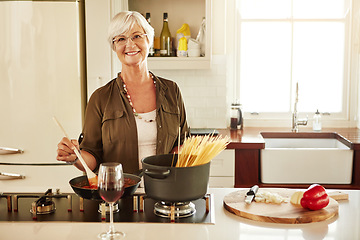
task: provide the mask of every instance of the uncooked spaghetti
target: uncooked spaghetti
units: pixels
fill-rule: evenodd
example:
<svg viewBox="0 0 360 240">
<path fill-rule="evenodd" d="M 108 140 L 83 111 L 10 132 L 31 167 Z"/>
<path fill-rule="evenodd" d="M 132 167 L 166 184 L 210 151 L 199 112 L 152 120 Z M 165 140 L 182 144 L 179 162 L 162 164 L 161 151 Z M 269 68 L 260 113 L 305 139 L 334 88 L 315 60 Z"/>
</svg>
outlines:
<svg viewBox="0 0 360 240">
<path fill-rule="evenodd" d="M 186 138 L 178 155 L 178 159 L 175 167 L 188 167 L 200 165 L 205 164 L 212 160 L 218 154 L 225 149 L 229 142 L 229 138 L 220 136 L 213 137 L 212 135 L 207 135 L 203 136 L 194 136 Z"/>
</svg>

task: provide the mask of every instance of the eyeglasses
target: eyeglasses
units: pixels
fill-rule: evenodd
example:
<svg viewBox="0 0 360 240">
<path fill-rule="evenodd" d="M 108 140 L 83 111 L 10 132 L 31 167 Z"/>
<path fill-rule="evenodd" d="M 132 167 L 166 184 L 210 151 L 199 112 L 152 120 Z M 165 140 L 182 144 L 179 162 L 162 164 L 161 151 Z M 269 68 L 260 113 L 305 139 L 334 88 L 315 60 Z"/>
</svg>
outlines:
<svg viewBox="0 0 360 240">
<path fill-rule="evenodd" d="M 113 41 L 113 44 L 122 46 L 127 44 L 129 39 L 131 39 L 132 42 L 137 43 L 141 43 L 144 39 L 147 34 L 143 34 L 144 33 L 140 34 L 135 34 L 129 37 L 121 36 L 113 38 L 112 43 Z"/>
</svg>

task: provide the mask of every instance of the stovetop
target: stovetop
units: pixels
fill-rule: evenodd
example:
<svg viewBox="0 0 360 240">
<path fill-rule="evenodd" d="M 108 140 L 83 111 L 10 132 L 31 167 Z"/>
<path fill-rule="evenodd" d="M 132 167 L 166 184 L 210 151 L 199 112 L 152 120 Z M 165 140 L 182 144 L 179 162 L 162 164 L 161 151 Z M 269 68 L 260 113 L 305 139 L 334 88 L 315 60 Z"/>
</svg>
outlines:
<svg viewBox="0 0 360 240">
<path fill-rule="evenodd" d="M 0 221 L 58 221 L 81 222 L 102 222 L 109 221 L 109 213 L 105 214 L 105 211 L 101 212 L 102 207 L 104 203 L 100 201 L 83 199 L 73 193 L 53 194 L 56 196 L 51 198 L 55 206 L 54 211 L 48 214 L 39 214 L 35 208 L 34 202 L 41 197 L 44 193 L 0 193 Z M 206 223 L 215 224 L 215 216 L 213 204 L 213 195 L 207 194 L 202 198 L 191 202 L 195 205 L 196 212 L 192 215 L 187 217 L 176 217 L 169 218 L 157 216 L 154 212 L 154 205 L 159 201 L 147 198 L 145 194 L 136 194 L 133 196 L 123 198 L 118 201 L 118 212 L 114 212 L 114 222 L 142 222 L 165 223 L 175 222 L 176 223 Z"/>
</svg>

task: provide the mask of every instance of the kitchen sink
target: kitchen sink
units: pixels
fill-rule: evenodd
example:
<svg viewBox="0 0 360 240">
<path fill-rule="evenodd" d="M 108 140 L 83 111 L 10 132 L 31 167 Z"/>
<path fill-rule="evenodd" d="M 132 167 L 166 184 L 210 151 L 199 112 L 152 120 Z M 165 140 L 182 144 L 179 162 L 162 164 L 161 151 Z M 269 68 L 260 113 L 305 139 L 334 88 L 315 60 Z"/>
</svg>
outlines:
<svg viewBox="0 0 360 240">
<path fill-rule="evenodd" d="M 305 132 L 301 133 L 285 132 L 264 132 L 260 134 L 264 137 L 265 148 L 261 150 L 260 157 L 260 168 L 261 180 L 263 183 L 282 184 L 310 184 L 314 183 L 325 184 L 350 184 L 352 176 L 353 152 L 351 143 L 336 133 L 328 132 Z"/>
</svg>

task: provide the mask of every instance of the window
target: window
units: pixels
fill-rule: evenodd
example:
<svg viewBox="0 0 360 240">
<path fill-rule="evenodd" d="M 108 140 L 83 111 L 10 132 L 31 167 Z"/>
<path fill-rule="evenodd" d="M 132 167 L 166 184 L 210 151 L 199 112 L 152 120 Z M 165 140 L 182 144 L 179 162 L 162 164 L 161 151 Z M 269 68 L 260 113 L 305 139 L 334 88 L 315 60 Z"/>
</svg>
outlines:
<svg viewBox="0 0 360 240">
<path fill-rule="evenodd" d="M 351 83 L 350 79 L 351 39 L 351 11 L 350 0 L 237 0 L 238 28 L 237 37 L 238 41 L 237 76 L 238 95 L 246 118 L 279 118 L 288 119 L 293 109 L 295 98 L 295 88 L 297 81 L 299 85 L 299 93 L 298 112 L 306 114 L 311 118 L 317 109 L 330 118 L 348 121 L 350 117 L 349 112 L 351 99 L 349 87 Z"/>
</svg>

